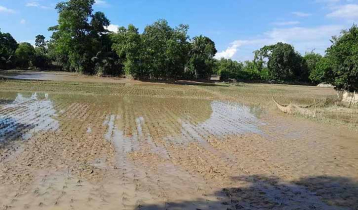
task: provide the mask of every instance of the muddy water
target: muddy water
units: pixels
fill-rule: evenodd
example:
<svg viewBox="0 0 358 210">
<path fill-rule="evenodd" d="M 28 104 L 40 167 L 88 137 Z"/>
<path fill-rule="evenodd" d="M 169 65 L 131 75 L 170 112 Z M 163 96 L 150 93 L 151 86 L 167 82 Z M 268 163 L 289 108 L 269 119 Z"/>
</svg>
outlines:
<svg viewBox="0 0 358 210">
<path fill-rule="evenodd" d="M 19 93 L 0 93 L 0 132 L 2 141 L 28 139 L 24 149 L 17 153 L 15 158 L 6 158 L 12 153 L 0 150 L 0 209 L 174 209 L 312 209 L 340 209 L 336 206 L 358 206 L 356 184 L 357 158 L 356 136 L 347 132 L 338 133 L 336 128 L 331 129 L 312 123 L 293 121 L 263 114 L 259 108 L 220 100 L 166 97 L 159 98 L 122 95 L 118 96 L 94 95 L 90 96 L 72 93 L 53 94 Z M 300 134 L 293 136 L 299 141 L 293 141 L 285 135 Z M 267 136 L 274 137 L 277 141 L 270 141 Z M 146 86 L 147 91 L 155 91 Z M 312 177 L 316 180 L 310 183 Z"/>
<path fill-rule="evenodd" d="M 49 98 L 48 94 L 41 94 L 34 93 L 30 95 L 26 95 L 18 93 L 15 99 L 11 103 L 0 105 L 0 142 L 11 140 L 22 139 L 26 140 L 32 137 L 33 134 L 41 132 L 55 131 L 59 128 L 59 124 L 56 119 L 56 110 L 54 109 L 52 101 Z"/>
<path fill-rule="evenodd" d="M 15 97 L 0 106 L 0 141 L 20 139 L 27 140 L 37 133 L 51 131 L 60 131 L 72 120 L 79 120 L 78 117 L 83 117 L 81 129 L 86 129 L 82 134 L 92 135 L 96 131 L 94 127 L 102 126 L 105 131 L 103 137 L 114 144 L 118 141 L 129 141 L 139 149 L 138 141 L 146 141 L 153 146 L 153 150 L 162 154 L 166 154 L 156 147 L 153 139 L 176 144 L 183 144 L 197 142 L 203 142 L 205 138 L 214 137 L 219 138 L 232 135 L 251 133 L 261 134 L 259 127 L 262 123 L 258 118 L 257 109 L 236 103 L 205 100 L 183 99 L 159 99 L 124 96 L 114 100 L 107 97 L 99 97 L 87 101 L 75 96 L 57 95 L 53 98 L 47 94 L 27 93 L 17 93 Z M 98 114 L 102 111 L 101 116 L 88 116 L 92 114 Z M 6 97 L 0 94 L 0 98 Z"/>
<path fill-rule="evenodd" d="M 139 141 L 144 139 L 149 142 L 154 138 L 177 144 L 200 142 L 209 137 L 221 138 L 227 136 L 251 133 L 262 134 L 259 126 L 263 124 L 257 117 L 257 110 L 237 103 L 233 103 L 216 101 L 205 101 L 169 99 L 153 99 L 133 97 L 126 97 L 119 101 L 121 109 L 107 116 L 103 124 L 108 126 L 107 132 L 104 137 L 108 140 L 114 140 L 112 139 L 122 140 L 126 137 L 130 138 L 134 141 Z"/>
</svg>

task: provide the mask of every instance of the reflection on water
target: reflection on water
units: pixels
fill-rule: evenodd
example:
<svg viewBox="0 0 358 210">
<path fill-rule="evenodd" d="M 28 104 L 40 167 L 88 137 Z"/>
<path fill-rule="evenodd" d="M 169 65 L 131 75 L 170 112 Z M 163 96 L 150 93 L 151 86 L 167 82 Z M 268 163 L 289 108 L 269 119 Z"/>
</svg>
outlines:
<svg viewBox="0 0 358 210">
<path fill-rule="evenodd" d="M 120 111 L 114 115 L 108 115 L 103 125 L 107 125 L 107 132 L 103 135 L 107 140 L 111 141 L 115 144 L 122 140 L 132 144 L 132 148 L 138 148 L 138 141 L 142 141 L 154 147 L 155 153 L 166 156 L 164 151 L 152 142 L 154 139 L 159 140 L 164 140 L 169 143 L 182 144 L 193 142 L 203 142 L 209 137 L 220 138 L 232 135 L 238 135 L 250 133 L 259 134 L 263 134 L 259 127 L 264 124 L 258 118 L 261 112 L 259 108 L 245 106 L 241 104 L 217 101 L 200 101 L 200 103 L 196 100 L 189 101 L 183 100 L 152 99 L 144 98 L 146 99 L 130 98 L 128 97 L 120 102 Z"/>
<path fill-rule="evenodd" d="M 35 133 L 42 131 L 54 131 L 58 129 L 59 125 L 58 121 L 53 118 L 57 114 L 53 106 L 52 102 L 47 94 L 42 94 L 40 95 L 36 93 L 32 94 L 27 97 L 19 93 L 12 103 L 4 105 L 0 108 L 0 142 L 11 140 L 15 140 L 19 138 L 26 140 L 30 138 Z"/>
<path fill-rule="evenodd" d="M 207 133 L 215 136 L 230 135 L 250 133 L 261 133 L 258 127 L 260 123 L 256 116 L 252 113 L 252 109 L 249 107 L 235 103 L 226 103 L 217 101 L 213 101 L 211 105 L 213 112 L 209 119 L 204 122 L 194 126 L 183 122 L 183 127 L 191 126 L 195 130 L 202 130 L 207 131 Z"/>
<path fill-rule="evenodd" d="M 175 143 L 202 142 L 211 137 L 219 138 L 231 135 L 237 135 L 249 133 L 263 134 L 259 128 L 262 124 L 257 117 L 261 112 L 259 108 L 245 106 L 237 103 L 194 99 L 134 97 L 130 96 L 120 97 L 99 97 L 101 98 L 54 95 L 50 99 L 47 94 L 31 94 L 27 95 L 18 93 L 11 103 L 0 106 L 0 141 L 16 139 L 28 139 L 35 133 L 42 131 L 55 131 L 61 126 L 61 130 L 70 129 L 66 132 L 80 134 L 78 129 L 83 129 L 82 135 L 100 135 L 116 145 L 120 140 L 125 153 L 138 148 L 141 141 L 152 147 L 154 152 L 166 156 L 165 152 L 154 142 L 158 140 Z M 106 130 L 101 132 L 100 126 Z"/>
<path fill-rule="evenodd" d="M 203 122 L 195 125 L 184 119 L 178 119 L 182 127 L 181 136 L 174 138 L 169 138 L 175 141 L 181 143 L 193 141 L 202 141 L 206 138 L 211 137 L 216 137 L 218 138 L 231 135 L 245 134 L 248 133 L 263 134 L 259 128 L 262 124 L 255 115 L 261 112 L 258 108 L 254 109 L 240 104 L 234 103 L 230 103 L 215 101 L 211 102 L 212 113 L 210 118 Z"/>
</svg>

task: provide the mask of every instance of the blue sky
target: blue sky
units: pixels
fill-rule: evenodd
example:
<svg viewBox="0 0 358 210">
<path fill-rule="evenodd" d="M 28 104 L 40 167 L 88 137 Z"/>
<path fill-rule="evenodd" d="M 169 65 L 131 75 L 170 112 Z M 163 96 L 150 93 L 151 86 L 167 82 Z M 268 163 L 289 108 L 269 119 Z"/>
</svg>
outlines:
<svg viewBox="0 0 358 210">
<path fill-rule="evenodd" d="M 330 44 L 331 36 L 338 35 L 341 30 L 349 28 L 353 23 L 358 22 L 358 0 L 219 0 L 97 0 L 94 11 L 103 11 L 111 21 L 110 29 L 114 29 L 118 26 L 126 26 L 132 23 L 142 31 L 146 25 L 150 24 L 159 19 L 165 19 L 169 21 L 170 25 L 175 26 L 182 23 L 191 25 L 189 33 L 191 37 L 202 34 L 209 37 L 215 41 L 218 51 L 217 58 L 224 57 L 242 61 L 253 57 L 253 51 L 265 45 L 275 43 L 280 41 L 293 44 L 297 51 L 303 53 L 314 50 L 319 53 L 323 53 Z M 0 0 L 0 27 L 2 32 L 10 32 L 18 42 L 34 42 L 34 38 L 38 33 L 50 38 L 51 33 L 47 31 L 48 27 L 56 25 L 58 15 L 54 8 L 58 0 Z"/>
</svg>

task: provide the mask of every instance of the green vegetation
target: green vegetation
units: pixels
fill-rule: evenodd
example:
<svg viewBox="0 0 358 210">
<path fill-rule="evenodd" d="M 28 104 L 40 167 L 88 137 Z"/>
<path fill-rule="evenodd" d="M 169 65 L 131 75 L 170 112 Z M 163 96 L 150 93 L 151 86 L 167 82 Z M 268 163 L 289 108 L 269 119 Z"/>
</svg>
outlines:
<svg viewBox="0 0 358 210">
<path fill-rule="evenodd" d="M 36 54 L 34 47 L 29 43 L 25 43 L 27 42 L 19 44 L 19 45 L 15 52 L 17 66 L 21 67 L 22 68 L 28 68 L 31 64 L 33 61 L 35 57 L 35 52 Z"/>
<path fill-rule="evenodd" d="M 299 53 L 297 53 L 291 45 L 282 43 L 278 43 L 274 45 L 266 46 L 255 52 L 255 62 L 261 65 L 260 69 L 263 69 L 263 65 L 267 67 L 269 74 L 269 78 L 273 80 L 284 81 L 307 81 L 308 77 L 308 73 L 307 70 L 303 64 L 303 59 Z M 264 61 L 267 60 L 267 62 Z"/>
<path fill-rule="evenodd" d="M 215 60 L 213 59 L 217 51 L 215 47 L 215 44 L 210 38 L 202 36 L 197 36 L 199 37 L 194 37 L 192 42 L 191 44 L 191 48 L 189 56 L 189 61 L 188 65 L 189 71 L 195 78 L 200 79 L 208 79 L 211 75 L 213 72 Z"/>
<path fill-rule="evenodd" d="M 8 33 L 2 33 L 0 30 L 0 69 L 2 69 L 13 68 L 15 64 L 14 61 L 14 54 L 18 46 L 18 45 L 15 39 Z"/>
<path fill-rule="evenodd" d="M 222 81 L 233 79 L 240 81 L 266 81 L 314 84 L 325 82 L 334 84 L 337 88 L 351 91 L 358 90 L 358 27 L 354 25 L 350 30 L 343 31 L 341 36 L 333 37 L 332 46 L 328 48 L 325 57 L 313 52 L 307 53 L 303 56 L 296 52 L 293 46 L 285 43 L 279 43 L 263 47 L 255 52 L 255 58 L 251 61 L 239 62 L 228 59 L 217 60 L 213 58 L 217 52 L 214 42 L 209 38 L 202 35 L 190 38 L 188 34 L 189 25 L 182 25 L 172 28 L 166 20 L 159 20 L 146 27 L 142 33 L 133 25 L 118 28 L 118 32 L 111 32 L 106 29 L 111 24 L 103 12 L 93 12 L 94 0 L 69 0 L 57 4 L 56 8 L 59 14 L 58 25 L 48 28 L 54 33 L 48 42 L 43 35 L 36 36 L 35 47 L 28 43 L 22 43 L 18 44 L 10 34 L 0 32 L 0 69 L 25 68 L 50 69 L 56 67 L 65 71 L 71 71 L 93 75 L 123 75 L 137 79 L 208 79 L 214 73 L 220 76 Z"/>
<path fill-rule="evenodd" d="M 329 75 L 328 79 L 339 89 L 351 91 L 358 91 L 358 28 L 355 24 L 351 29 L 342 32 L 341 36 L 337 37 L 333 37 L 333 45 L 327 49 L 327 57 L 330 61 L 331 67 L 328 71 L 332 71 Z"/>
</svg>

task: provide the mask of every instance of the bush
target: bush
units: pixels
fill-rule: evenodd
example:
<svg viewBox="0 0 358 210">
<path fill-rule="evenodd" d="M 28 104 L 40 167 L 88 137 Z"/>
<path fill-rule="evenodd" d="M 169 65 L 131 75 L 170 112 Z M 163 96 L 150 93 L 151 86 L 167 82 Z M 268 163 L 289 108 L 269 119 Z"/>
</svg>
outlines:
<svg viewBox="0 0 358 210">
<path fill-rule="evenodd" d="M 16 66 L 22 68 L 27 68 L 31 66 L 36 54 L 34 47 L 29 43 L 24 42 L 26 43 L 21 43 L 18 47 L 15 52 L 16 60 Z"/>
</svg>

